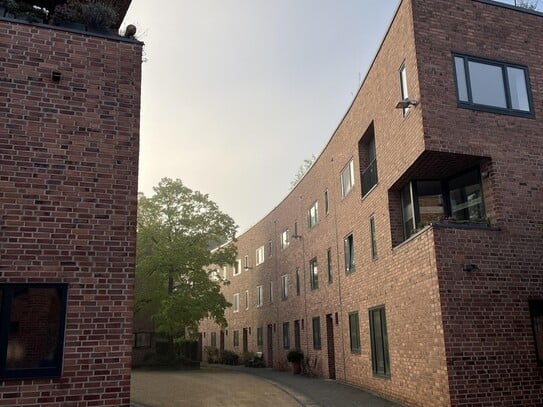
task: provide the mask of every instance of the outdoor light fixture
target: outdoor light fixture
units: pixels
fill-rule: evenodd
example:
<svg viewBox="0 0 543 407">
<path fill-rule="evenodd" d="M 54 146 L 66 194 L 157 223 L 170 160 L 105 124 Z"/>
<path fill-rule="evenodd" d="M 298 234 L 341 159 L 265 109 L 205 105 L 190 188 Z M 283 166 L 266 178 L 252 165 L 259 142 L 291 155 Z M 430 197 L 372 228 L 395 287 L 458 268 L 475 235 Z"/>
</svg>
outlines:
<svg viewBox="0 0 543 407">
<path fill-rule="evenodd" d="M 244 270 L 247 271 L 251 269 L 253 269 L 253 267 L 246 266 L 245 265 Z"/>
<path fill-rule="evenodd" d="M 302 237 L 303 236 L 299 235 L 294 234 L 293 236 L 292 234 L 292 238 L 297 239 L 301 239 Z"/>
<path fill-rule="evenodd" d="M 476 264 L 468 263 L 464 263 L 463 266 L 463 271 L 470 272 L 470 271 L 479 270 L 479 268 Z"/>
<path fill-rule="evenodd" d="M 405 109 L 411 107 L 409 106 L 414 106 L 418 105 L 418 100 L 406 98 L 399 101 L 396 106 L 396 109 Z"/>
<path fill-rule="evenodd" d="M 61 79 L 61 73 L 57 71 L 53 71 L 51 77 L 54 82 L 59 82 Z"/>
</svg>

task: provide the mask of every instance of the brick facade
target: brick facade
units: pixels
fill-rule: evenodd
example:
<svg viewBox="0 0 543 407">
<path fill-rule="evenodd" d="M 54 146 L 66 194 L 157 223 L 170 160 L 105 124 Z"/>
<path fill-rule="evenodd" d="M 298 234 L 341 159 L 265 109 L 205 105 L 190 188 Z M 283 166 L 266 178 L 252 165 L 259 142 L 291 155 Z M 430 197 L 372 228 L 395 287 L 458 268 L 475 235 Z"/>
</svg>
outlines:
<svg viewBox="0 0 543 407">
<path fill-rule="evenodd" d="M 290 322 L 290 344 L 294 347 L 294 324 L 299 320 L 301 349 L 315 361 L 318 374 L 369 389 L 409 406 L 543 406 L 543 371 L 537 361 L 528 301 L 543 299 L 541 252 L 543 248 L 543 191 L 541 187 L 541 130 L 543 71 L 541 67 L 542 15 L 489 1 L 403 0 L 356 98 L 312 168 L 276 208 L 237 239 L 240 260 L 249 255 L 249 268 L 234 277 L 230 266 L 226 270 L 230 284 L 222 289 L 229 302 L 239 292 L 240 312 L 226 311 L 229 326 L 224 335 L 225 348 L 241 353 L 242 347 L 233 347 L 233 331 L 251 327 L 248 350 L 257 351 L 257 328 L 263 327 L 265 361 L 276 368 L 288 368 L 282 342 L 282 323 Z M 532 116 L 524 117 L 458 107 L 453 53 L 527 67 L 532 98 Z M 480 179 L 480 189 L 484 198 L 485 222 L 457 222 L 446 216 L 418 228 L 414 235 L 406 239 L 403 231 L 401 190 L 413 180 L 445 180 L 474 168 Z M 389 371 L 379 375 L 379 359 L 370 334 L 369 310 L 383 306 L 386 312 Z M 361 190 L 368 141 L 373 136 L 375 143 L 378 183 L 370 190 Z M 395 107 L 400 97 L 400 67 L 405 65 L 409 97 L 420 102 L 405 114 Z M 356 310 L 359 314 L 360 352 L 351 352 L 348 315 Z M 354 165 L 354 188 L 343 198 L 339 175 L 352 158 Z M 344 238 L 353 234 L 355 267 L 346 274 Z M 255 266 L 255 250 L 271 241 L 274 248 L 262 265 Z M 312 318 L 320 317 L 321 348 L 313 349 Z M 202 321 L 203 346 L 210 346 L 210 333 L 221 329 L 207 321 Z M 309 263 L 316 257 L 318 266 L 318 288 L 310 288 Z M 307 210 L 318 201 L 319 223 L 308 228 Z M 255 307 L 256 286 L 264 286 L 264 306 Z M 288 299 L 282 299 L 280 291 L 282 275 L 288 275 Z M 288 228 L 291 236 L 288 248 L 280 249 L 281 233 Z M 370 217 L 375 221 L 376 257 L 371 248 Z M 327 277 L 327 250 L 332 252 L 332 282 Z M 249 309 L 244 308 L 244 291 L 249 290 Z M 269 296 L 269 282 L 274 284 L 273 303 Z M 328 196 L 329 212 L 325 213 L 325 190 Z M 296 289 L 297 269 L 300 277 L 299 295 Z M 293 237 L 295 221 L 300 237 Z M 476 269 L 463 271 L 465 266 L 474 264 Z"/>
<path fill-rule="evenodd" d="M 66 324 L 62 376 L 58 378 L 5 380 L 0 383 L 0 406 L 128 406 L 130 394 L 130 363 L 132 343 L 132 315 L 139 142 L 139 122 L 142 43 L 119 37 L 94 35 L 0 19 L 0 283 L 67 283 Z M 53 70 L 62 74 L 59 82 L 52 80 Z"/>
</svg>

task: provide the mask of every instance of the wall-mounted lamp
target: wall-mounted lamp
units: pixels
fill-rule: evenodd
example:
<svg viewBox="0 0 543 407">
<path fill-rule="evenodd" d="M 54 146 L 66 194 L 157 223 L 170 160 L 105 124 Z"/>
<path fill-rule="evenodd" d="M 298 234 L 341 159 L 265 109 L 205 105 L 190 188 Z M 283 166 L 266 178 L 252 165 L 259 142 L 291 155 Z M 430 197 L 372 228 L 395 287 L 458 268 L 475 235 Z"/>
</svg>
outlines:
<svg viewBox="0 0 543 407">
<path fill-rule="evenodd" d="M 54 82 L 59 82 L 61 79 L 61 73 L 57 71 L 53 71 L 51 77 Z"/>
<path fill-rule="evenodd" d="M 463 266 L 463 271 L 468 272 L 474 271 L 475 270 L 479 270 L 479 268 L 476 264 L 468 263 L 464 263 Z"/>
<path fill-rule="evenodd" d="M 301 239 L 302 237 L 302 235 L 298 235 L 294 234 L 293 236 L 292 234 L 292 238 L 297 239 Z"/>
<path fill-rule="evenodd" d="M 406 98 L 401 100 L 400 100 L 395 107 L 397 109 L 405 109 L 411 107 L 409 106 L 414 106 L 418 105 L 419 102 L 417 100 L 413 99 Z"/>
<path fill-rule="evenodd" d="M 245 265 L 244 270 L 247 271 L 251 269 L 253 269 L 253 267 L 246 266 Z"/>
</svg>

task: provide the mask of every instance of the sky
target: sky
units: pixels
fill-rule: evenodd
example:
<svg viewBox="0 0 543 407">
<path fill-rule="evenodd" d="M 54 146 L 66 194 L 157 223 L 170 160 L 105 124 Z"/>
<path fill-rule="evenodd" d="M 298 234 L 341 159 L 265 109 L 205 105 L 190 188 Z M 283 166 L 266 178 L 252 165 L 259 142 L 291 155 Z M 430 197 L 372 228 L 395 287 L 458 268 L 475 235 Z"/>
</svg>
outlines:
<svg viewBox="0 0 543 407">
<path fill-rule="evenodd" d="M 260 220 L 288 194 L 291 182 L 304 159 L 319 155 L 346 112 L 375 55 L 396 10 L 400 0 L 133 0 L 124 23 L 136 25 L 138 38 L 145 43 L 142 83 L 139 190 L 149 197 L 162 177 L 178 178 L 188 187 L 208 194 L 239 226 L 238 232 L 243 232 Z"/>
</svg>

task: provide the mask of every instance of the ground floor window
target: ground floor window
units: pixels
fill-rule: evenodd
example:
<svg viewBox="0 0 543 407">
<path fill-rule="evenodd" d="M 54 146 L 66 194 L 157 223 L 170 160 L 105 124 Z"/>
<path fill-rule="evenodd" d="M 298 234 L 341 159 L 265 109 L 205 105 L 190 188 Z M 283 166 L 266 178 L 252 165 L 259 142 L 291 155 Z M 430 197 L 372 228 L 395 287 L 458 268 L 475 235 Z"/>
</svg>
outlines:
<svg viewBox="0 0 543 407">
<path fill-rule="evenodd" d="M 320 321 L 320 317 L 314 317 L 312 320 L 313 343 L 313 348 L 316 349 L 321 349 L 321 342 Z"/>
<path fill-rule="evenodd" d="M 372 364 L 373 374 L 381 376 L 390 376 L 390 366 L 388 346 L 388 340 L 385 309 L 382 305 L 382 307 L 377 307 L 369 310 L 370 336 L 371 344 Z"/>
<path fill-rule="evenodd" d="M 146 348 L 151 347 L 151 333 L 147 332 L 137 332 L 139 333 L 134 333 L 133 338 L 133 347 L 136 348 Z"/>
<path fill-rule="evenodd" d="M 359 321 L 358 312 L 350 312 L 349 315 L 349 323 L 350 341 L 350 345 L 351 353 L 360 353 L 361 350 L 360 345 L 360 336 Z"/>
<path fill-rule="evenodd" d="M 290 322 L 285 322 L 284 324 L 283 322 L 283 348 L 285 349 L 289 349 L 290 345 L 289 323 Z"/>
<path fill-rule="evenodd" d="M 67 284 L 0 284 L 0 378 L 12 379 L 30 377 L 53 377 L 60 376 L 62 371 L 63 349 L 65 325 L 67 290 Z"/>
<path fill-rule="evenodd" d="M 261 351 L 263 347 L 263 327 L 257 327 L 257 347 L 259 351 Z"/>
<path fill-rule="evenodd" d="M 239 345 L 239 332 L 238 330 L 234 330 L 233 333 L 233 345 L 234 347 L 238 347 Z"/>
<path fill-rule="evenodd" d="M 216 348 L 217 346 L 217 336 L 216 332 L 211 332 L 211 339 L 210 337 L 211 346 Z"/>
<path fill-rule="evenodd" d="M 534 337 L 536 354 L 538 365 L 543 365 L 543 300 L 535 300 L 529 302 Z"/>
</svg>

